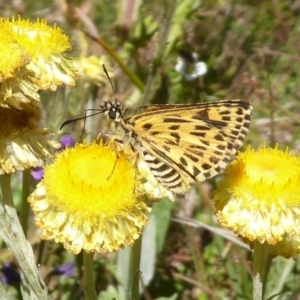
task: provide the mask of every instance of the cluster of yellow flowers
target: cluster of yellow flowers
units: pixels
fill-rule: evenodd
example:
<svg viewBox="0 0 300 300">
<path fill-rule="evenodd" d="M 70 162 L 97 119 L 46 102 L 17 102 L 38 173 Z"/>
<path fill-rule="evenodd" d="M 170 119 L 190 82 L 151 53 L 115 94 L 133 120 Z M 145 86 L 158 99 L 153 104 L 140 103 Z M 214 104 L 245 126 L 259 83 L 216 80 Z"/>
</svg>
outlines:
<svg viewBox="0 0 300 300">
<path fill-rule="evenodd" d="M 47 129 L 41 127 L 41 112 L 39 104 L 39 90 L 54 90 L 63 83 L 74 86 L 77 72 L 70 61 L 65 58 L 60 54 L 70 48 L 68 38 L 56 27 L 52 28 L 43 21 L 32 22 L 23 20 L 19 16 L 17 20 L 0 19 L 0 42 L 2 51 L 0 59 L 0 126 L 1 130 L 0 137 L 0 174 L 11 173 L 34 167 L 43 166 L 45 158 L 50 156 L 50 149 L 58 147 L 58 143 L 49 139 L 49 133 Z"/>
</svg>

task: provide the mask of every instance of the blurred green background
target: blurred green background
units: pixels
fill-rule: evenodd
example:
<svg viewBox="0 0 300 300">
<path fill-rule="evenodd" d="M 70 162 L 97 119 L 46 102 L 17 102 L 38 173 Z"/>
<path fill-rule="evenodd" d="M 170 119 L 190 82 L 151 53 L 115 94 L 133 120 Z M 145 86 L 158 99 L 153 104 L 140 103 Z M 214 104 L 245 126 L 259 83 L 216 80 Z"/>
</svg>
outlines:
<svg viewBox="0 0 300 300">
<path fill-rule="evenodd" d="M 257 148 L 263 145 L 272 146 L 279 142 L 279 148 L 284 149 L 288 146 L 293 151 L 299 150 L 300 84 L 299 68 L 300 54 L 300 1 L 237 1 L 163 0 L 141 1 L 137 0 L 69 1 L 45 1 L 16 0 L 8 2 L 0 1 L 1 17 L 21 16 L 33 20 L 39 18 L 48 20 L 49 24 L 57 24 L 70 38 L 72 50 L 68 55 L 75 57 L 95 55 L 107 57 L 107 66 L 112 72 L 111 79 L 119 101 L 135 107 L 153 103 L 192 103 L 230 99 L 245 99 L 253 105 L 253 120 L 249 135 L 245 144 Z M 144 235 L 144 242 L 147 246 L 142 262 L 143 282 L 141 299 L 252 299 L 251 267 L 252 261 L 251 252 L 239 244 L 237 239 L 230 239 L 230 232 L 219 232 L 210 195 L 215 185 L 215 178 L 194 188 L 183 202 L 171 203 L 166 199 L 154 205 L 149 224 Z M 76 115 L 82 115 L 87 108 L 96 108 L 105 100 L 113 100 L 115 96 L 108 80 L 99 83 L 79 81 L 75 88 L 59 88 L 55 94 L 46 93 L 42 94 L 45 124 L 56 132 L 63 121 Z M 96 256 L 95 269 L 99 299 L 122 299 L 125 279 L 122 273 L 127 250 L 123 252 Z M 300 299 L 299 270 L 298 262 L 277 258 L 273 263 L 268 282 L 267 295 L 282 293 L 274 299 Z M 32 237 L 30 241 L 38 254 L 41 247 L 46 247 L 46 253 L 41 260 L 42 269 L 46 270 L 66 261 L 75 261 L 81 266 L 81 255 L 75 258 L 64 250 L 61 245 L 50 242 L 41 243 L 32 221 Z M 82 272 L 79 266 L 75 278 L 52 278 L 49 284 L 53 299 L 84 299 L 79 284 Z M 197 53 L 199 61 L 206 63 L 208 70 L 205 75 L 189 81 L 174 69 L 182 52 L 188 61 L 192 53 Z M 87 128 L 94 139 L 101 129 L 100 118 L 95 117 Z M 79 141 L 82 124 L 75 124 L 64 130 Z M 87 36 L 84 32 L 98 37 L 113 49 L 108 51 Z M 134 73 L 145 87 L 145 94 L 126 72 L 126 68 Z M 2 244 L 0 260 L 3 264 L 9 257 L 8 250 Z M 124 63 L 125 71 L 114 58 L 113 53 Z M 205 229 L 203 223 L 212 226 Z"/>
</svg>

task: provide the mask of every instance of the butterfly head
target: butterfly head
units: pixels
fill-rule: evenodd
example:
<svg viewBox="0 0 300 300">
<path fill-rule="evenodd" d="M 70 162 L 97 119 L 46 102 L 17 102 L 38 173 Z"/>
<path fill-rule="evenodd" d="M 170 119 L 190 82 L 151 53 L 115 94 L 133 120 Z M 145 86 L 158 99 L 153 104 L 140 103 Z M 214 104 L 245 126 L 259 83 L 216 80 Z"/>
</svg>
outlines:
<svg viewBox="0 0 300 300">
<path fill-rule="evenodd" d="M 108 101 L 105 101 L 101 107 L 102 112 L 111 120 L 115 122 L 120 122 L 120 119 L 122 115 L 122 105 L 118 102 L 113 103 Z"/>
</svg>

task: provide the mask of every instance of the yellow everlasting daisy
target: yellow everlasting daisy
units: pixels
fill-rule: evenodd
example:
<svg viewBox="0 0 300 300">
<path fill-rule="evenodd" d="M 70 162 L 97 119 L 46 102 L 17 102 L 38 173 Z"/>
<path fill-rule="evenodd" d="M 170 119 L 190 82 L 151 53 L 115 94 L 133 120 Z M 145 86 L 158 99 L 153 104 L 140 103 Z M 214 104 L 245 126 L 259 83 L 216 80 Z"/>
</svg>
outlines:
<svg viewBox="0 0 300 300">
<path fill-rule="evenodd" d="M 1 51 L 0 62 L 0 106 L 6 107 L 11 106 L 21 109 L 23 105 L 37 102 L 40 98 L 37 92 L 38 88 L 32 81 L 33 73 L 25 68 L 30 61 L 30 56 L 23 46 L 17 44 L 11 32 L 5 28 L 1 28 L 0 35 L 0 47 Z"/>
<path fill-rule="evenodd" d="M 33 193 L 28 199 L 36 215 L 36 225 L 42 229 L 41 237 L 45 239 L 53 239 L 57 242 L 63 243 L 65 248 L 76 255 L 82 250 L 89 252 L 97 251 L 102 253 L 119 250 L 125 245 L 132 245 L 139 236 L 148 219 L 146 214 L 150 211 L 137 192 L 136 170 L 133 165 L 129 156 L 122 153 L 116 153 L 115 146 L 92 143 L 91 145 L 79 144 L 74 148 L 68 148 L 57 155 L 54 164 L 46 166 L 44 178 Z"/>
<path fill-rule="evenodd" d="M 215 202 L 217 216 L 222 226 L 232 229 L 236 233 L 245 239 L 251 242 L 256 241 L 272 245 L 269 253 L 273 256 L 281 255 L 287 257 L 296 257 L 300 252 L 300 194 L 299 190 L 300 184 L 300 156 L 297 154 L 290 154 L 288 149 L 281 151 L 276 145 L 275 149 L 270 149 L 265 147 L 256 151 L 248 147 L 245 153 L 240 153 L 234 162 L 233 161 L 225 171 L 225 179 L 219 182 L 217 190 L 213 194 L 213 198 Z"/>
<path fill-rule="evenodd" d="M 15 108 L 6 108 L 0 107 L 0 174 L 8 173 L 12 173 L 16 171 L 22 171 L 29 168 L 43 166 L 45 158 L 51 156 L 49 149 L 50 147 L 59 148 L 59 143 L 49 140 L 49 133 L 47 130 L 40 127 L 41 114 L 39 108 L 35 106 L 27 106 L 22 111 Z"/>
<path fill-rule="evenodd" d="M 26 66 L 27 70 L 31 71 L 34 75 L 32 79 L 37 85 L 39 89 L 55 91 L 57 87 L 63 83 L 73 86 L 75 85 L 74 77 L 77 77 L 78 73 L 74 66 L 72 61 L 65 58 L 60 54 L 71 48 L 67 36 L 63 34 L 62 30 L 55 25 L 53 28 L 49 26 L 45 20 L 37 20 L 35 23 L 28 20 L 22 20 L 20 15 L 16 21 L 14 18 L 11 20 L 5 18 L 1 18 L 0 21 L 1 30 L 13 38 L 17 44 L 24 48 L 30 57 L 30 60 Z"/>
</svg>

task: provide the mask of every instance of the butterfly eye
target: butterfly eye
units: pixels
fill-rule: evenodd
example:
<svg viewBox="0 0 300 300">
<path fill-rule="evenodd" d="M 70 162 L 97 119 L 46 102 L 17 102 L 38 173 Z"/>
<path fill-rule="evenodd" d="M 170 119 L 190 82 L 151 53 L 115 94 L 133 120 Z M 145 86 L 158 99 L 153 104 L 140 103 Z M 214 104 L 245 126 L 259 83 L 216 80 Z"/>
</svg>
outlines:
<svg viewBox="0 0 300 300">
<path fill-rule="evenodd" d="M 108 118 L 115 119 L 116 119 L 117 115 L 117 113 L 115 109 L 114 108 L 110 110 L 108 116 L 110 117 Z"/>
</svg>

